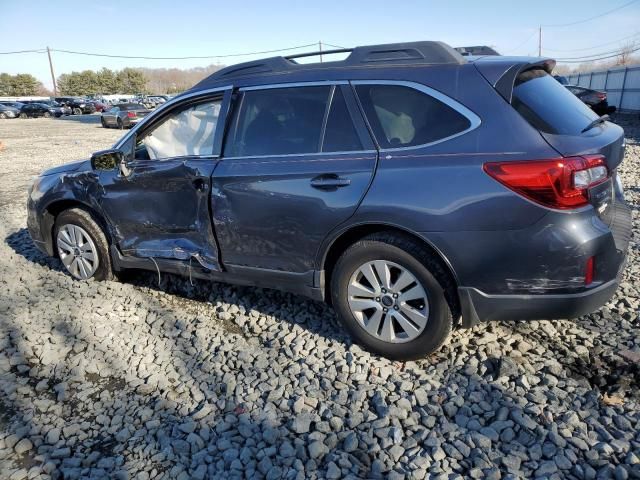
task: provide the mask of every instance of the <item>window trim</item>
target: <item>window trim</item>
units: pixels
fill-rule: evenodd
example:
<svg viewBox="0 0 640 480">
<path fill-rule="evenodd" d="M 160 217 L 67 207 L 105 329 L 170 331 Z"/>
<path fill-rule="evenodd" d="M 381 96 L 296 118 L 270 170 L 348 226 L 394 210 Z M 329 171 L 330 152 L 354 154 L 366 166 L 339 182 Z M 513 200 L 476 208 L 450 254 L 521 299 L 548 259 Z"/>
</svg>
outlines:
<svg viewBox="0 0 640 480">
<path fill-rule="evenodd" d="M 170 110 L 180 104 L 189 102 L 192 98 L 212 96 L 219 93 L 223 94 L 223 108 L 227 98 L 229 98 L 233 89 L 233 85 L 227 85 L 225 86 L 201 90 L 175 97 L 167 102 L 158 107 L 149 115 L 139 122 L 124 135 L 119 141 L 114 144 L 112 148 L 117 149 L 121 149 L 133 136 L 137 135 L 137 132 L 145 127 L 145 125 L 164 115 L 166 110 Z M 228 107 L 229 101 L 227 101 L 227 109 L 225 112 L 221 111 L 221 119 L 226 123 L 226 120 L 222 116 L 224 112 L 225 118 L 228 113 Z"/>
<path fill-rule="evenodd" d="M 331 155 L 344 155 L 360 153 L 365 154 L 377 153 L 378 149 L 368 129 L 368 125 L 353 91 L 348 80 L 329 80 L 327 81 L 308 81 L 255 85 L 241 87 L 236 90 L 240 95 L 240 99 L 235 99 L 233 108 L 227 113 L 231 116 L 225 136 L 224 144 L 220 158 L 224 160 L 251 159 L 310 156 Z M 224 147 L 228 141 L 233 141 L 229 134 L 237 132 L 237 125 L 231 125 L 238 122 L 245 98 L 244 92 L 275 89 L 311 87 L 326 86 L 331 87 L 327 108 L 323 122 L 323 131 L 321 135 L 319 151 L 312 153 L 302 153 L 235 156 L 224 156 Z M 362 144 L 362 149 L 356 150 L 327 152 L 322 150 L 326 125 L 336 88 L 341 88 L 353 126 Z M 359 121 L 354 117 L 359 114 Z M 238 115 L 234 114 L 237 107 Z M 351 99 L 355 104 L 350 104 Z M 353 111 L 355 107 L 357 111 Z"/>
<path fill-rule="evenodd" d="M 394 152 L 420 149 L 445 142 L 468 133 L 480 126 L 482 122 L 479 116 L 459 102 L 432 88 L 416 82 L 408 81 L 384 80 L 354 80 L 349 83 L 353 86 L 354 95 L 360 107 L 363 116 L 380 152 Z M 430 96 L 440 101 L 454 110 L 466 118 L 470 122 L 470 126 L 466 129 L 455 134 L 427 143 L 403 147 L 381 148 L 367 117 L 363 106 L 355 88 L 357 85 L 384 85 L 408 87 Z"/>
</svg>

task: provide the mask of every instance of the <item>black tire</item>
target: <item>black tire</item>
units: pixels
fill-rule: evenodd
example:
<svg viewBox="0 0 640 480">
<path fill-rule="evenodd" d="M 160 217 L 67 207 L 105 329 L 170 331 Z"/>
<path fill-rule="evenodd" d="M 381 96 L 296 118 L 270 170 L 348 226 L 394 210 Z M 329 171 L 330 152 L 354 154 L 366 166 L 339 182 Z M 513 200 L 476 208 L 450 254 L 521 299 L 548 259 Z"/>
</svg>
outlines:
<svg viewBox="0 0 640 480">
<path fill-rule="evenodd" d="M 118 117 L 117 120 L 117 126 L 119 129 L 123 129 L 124 127 L 122 119 Z"/>
<path fill-rule="evenodd" d="M 76 115 L 82 115 L 82 109 L 78 108 L 74 108 L 73 110 L 73 114 Z"/>
<path fill-rule="evenodd" d="M 53 235 L 54 249 L 57 253 L 56 241 L 59 229 L 65 225 L 71 224 L 79 226 L 87 232 L 95 244 L 99 261 L 97 269 L 90 278 L 100 281 L 105 280 L 113 280 L 114 276 L 112 268 L 111 258 L 109 254 L 109 245 L 106 237 L 102 229 L 90 213 L 85 210 L 78 208 L 74 208 L 64 211 L 58 215 L 55 222 Z"/>
<path fill-rule="evenodd" d="M 445 342 L 453 328 L 452 307 L 447 300 L 456 294 L 450 290 L 455 288 L 438 260 L 432 257 L 426 249 L 412 239 L 398 234 L 381 232 L 367 236 L 350 246 L 337 261 L 331 277 L 331 297 L 333 306 L 346 329 L 355 340 L 369 350 L 394 360 L 411 360 L 424 357 L 438 350 Z M 352 275 L 360 266 L 374 260 L 384 260 L 398 264 L 411 273 L 420 283 L 427 295 L 429 306 L 428 319 L 423 331 L 414 339 L 401 343 L 393 343 L 382 340 L 368 333 L 351 311 L 348 301 L 348 286 Z"/>
<path fill-rule="evenodd" d="M 103 128 L 108 128 L 108 127 L 104 118 L 102 116 L 101 119 L 101 123 Z"/>
<path fill-rule="evenodd" d="M 25 113 L 20 113 L 19 118 L 23 119 L 27 119 L 28 117 L 29 116 Z"/>
<path fill-rule="evenodd" d="M 51 113 L 49 112 L 44 112 L 43 117 L 45 118 L 49 118 L 51 117 Z"/>
</svg>

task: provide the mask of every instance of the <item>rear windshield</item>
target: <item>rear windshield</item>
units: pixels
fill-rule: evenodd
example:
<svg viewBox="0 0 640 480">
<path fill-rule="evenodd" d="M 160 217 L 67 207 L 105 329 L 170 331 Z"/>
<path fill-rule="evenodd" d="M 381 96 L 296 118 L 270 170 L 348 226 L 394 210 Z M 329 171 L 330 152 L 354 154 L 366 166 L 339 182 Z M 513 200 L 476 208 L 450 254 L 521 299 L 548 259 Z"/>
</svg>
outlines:
<svg viewBox="0 0 640 480">
<path fill-rule="evenodd" d="M 140 104 L 119 104 L 121 105 L 117 105 L 120 109 L 121 111 L 138 110 L 143 110 L 147 108 Z"/>
<path fill-rule="evenodd" d="M 546 133 L 565 135 L 579 135 L 586 126 L 598 117 L 592 110 L 561 84 L 543 70 L 535 69 L 522 72 L 516 80 L 513 95 L 512 105 L 533 127 Z"/>
</svg>

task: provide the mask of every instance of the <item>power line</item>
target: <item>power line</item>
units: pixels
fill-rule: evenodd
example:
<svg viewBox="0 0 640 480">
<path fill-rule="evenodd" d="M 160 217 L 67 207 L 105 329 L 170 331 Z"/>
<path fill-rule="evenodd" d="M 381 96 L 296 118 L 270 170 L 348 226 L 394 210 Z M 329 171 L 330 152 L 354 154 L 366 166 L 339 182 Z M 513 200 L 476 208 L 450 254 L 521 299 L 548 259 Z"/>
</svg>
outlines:
<svg viewBox="0 0 640 480">
<path fill-rule="evenodd" d="M 581 60 L 585 59 L 588 60 L 595 57 L 599 57 L 612 54 L 613 56 L 618 55 L 624 52 L 626 50 L 623 48 L 619 48 L 617 49 L 605 52 L 595 53 L 597 54 L 591 54 L 583 56 L 571 57 L 557 58 L 555 59 L 560 61 L 564 60 Z"/>
<path fill-rule="evenodd" d="M 343 49 L 347 49 L 347 47 L 345 47 L 328 43 L 322 41 L 323 45 L 329 46 L 334 48 Z"/>
<path fill-rule="evenodd" d="M 51 51 L 70 54 L 114 58 L 136 59 L 157 60 L 176 60 L 199 59 L 210 59 L 234 57 L 257 55 L 271 53 L 286 51 L 309 47 L 318 45 L 315 43 L 296 46 L 278 49 L 260 51 L 241 53 L 219 55 L 197 56 L 171 57 L 160 57 L 140 56 L 118 55 L 107 54 L 88 52 L 75 51 L 60 49 L 51 49 Z"/>
<path fill-rule="evenodd" d="M 631 0 L 631 1 L 620 6 L 589 18 L 569 23 L 562 24 L 558 24 L 542 25 L 542 27 L 550 27 L 554 28 L 559 27 L 566 27 L 588 22 L 589 21 L 600 18 L 614 12 L 624 8 L 632 4 L 637 2 L 639 0 Z"/>
<path fill-rule="evenodd" d="M 556 59 L 562 63 L 585 63 L 603 60 L 617 57 L 624 53 L 630 54 L 639 51 L 640 47 L 634 49 L 627 52 L 619 51 L 617 53 L 610 55 L 597 58 L 592 58 L 579 60 L 570 60 Z"/>
<path fill-rule="evenodd" d="M 505 53 L 509 53 L 518 50 L 532 39 L 538 32 L 537 30 L 534 30 L 528 38 L 520 44 L 518 46 L 506 51 Z"/>
<path fill-rule="evenodd" d="M 35 50 L 26 50 L 14 51 L 4 52 L 0 52 L 0 55 L 21 54 L 24 53 L 46 53 L 46 49 L 39 49 Z"/>
<path fill-rule="evenodd" d="M 558 52 L 564 52 L 568 53 L 573 52 L 577 52 L 591 50 L 605 46 L 611 45 L 628 39 L 636 37 L 640 35 L 640 31 L 633 34 L 614 40 L 597 45 L 589 47 L 576 49 L 560 49 L 544 48 L 547 50 Z"/>
</svg>

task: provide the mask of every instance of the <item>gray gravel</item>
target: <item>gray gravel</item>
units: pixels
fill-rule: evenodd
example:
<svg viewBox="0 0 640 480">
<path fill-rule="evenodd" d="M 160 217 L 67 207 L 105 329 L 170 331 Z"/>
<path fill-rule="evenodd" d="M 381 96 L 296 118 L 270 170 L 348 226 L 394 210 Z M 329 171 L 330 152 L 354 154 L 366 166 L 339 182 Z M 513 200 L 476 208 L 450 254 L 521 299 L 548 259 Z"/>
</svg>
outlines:
<svg viewBox="0 0 640 480">
<path fill-rule="evenodd" d="M 0 154 L 0 359 L 0 478 L 40 478 L 226 478 L 488 478 L 640 478 L 640 358 L 639 317 L 640 123 L 618 116 L 628 132 L 628 154 L 621 170 L 636 224 L 626 277 L 615 298 L 598 312 L 575 320 L 491 323 L 455 333 L 439 353 L 421 362 L 396 363 L 368 354 L 349 341 L 338 326 L 333 312 L 322 304 L 274 291 L 201 283 L 164 275 L 158 288 L 155 274 L 137 273 L 122 283 L 75 282 L 63 273 L 59 263 L 36 252 L 25 229 L 25 192 L 31 177 L 44 168 L 79 158 L 113 143 L 121 132 L 99 128 L 96 115 L 78 118 L 0 121 L 0 138 L 7 146 Z"/>
</svg>

